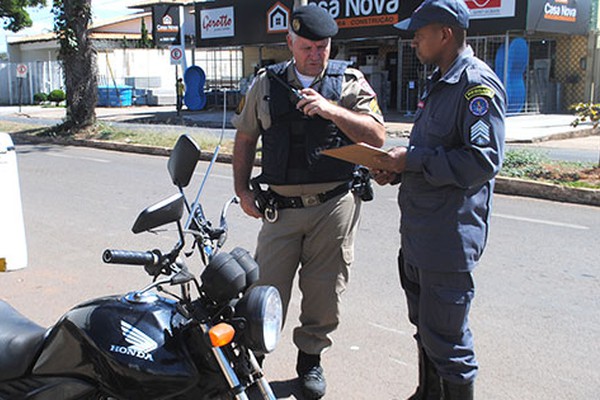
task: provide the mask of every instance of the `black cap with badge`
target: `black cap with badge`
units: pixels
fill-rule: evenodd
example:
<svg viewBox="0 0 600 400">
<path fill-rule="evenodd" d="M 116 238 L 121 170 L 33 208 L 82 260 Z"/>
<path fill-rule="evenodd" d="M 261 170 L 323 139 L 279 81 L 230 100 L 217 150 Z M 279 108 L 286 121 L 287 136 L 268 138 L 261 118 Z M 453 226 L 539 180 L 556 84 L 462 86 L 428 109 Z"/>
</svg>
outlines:
<svg viewBox="0 0 600 400">
<path fill-rule="evenodd" d="M 335 36 L 338 32 L 338 27 L 336 22 L 326 9 L 314 5 L 307 5 L 295 8 L 292 14 L 291 25 L 291 30 L 299 36 L 314 41 L 318 41 Z"/>
</svg>

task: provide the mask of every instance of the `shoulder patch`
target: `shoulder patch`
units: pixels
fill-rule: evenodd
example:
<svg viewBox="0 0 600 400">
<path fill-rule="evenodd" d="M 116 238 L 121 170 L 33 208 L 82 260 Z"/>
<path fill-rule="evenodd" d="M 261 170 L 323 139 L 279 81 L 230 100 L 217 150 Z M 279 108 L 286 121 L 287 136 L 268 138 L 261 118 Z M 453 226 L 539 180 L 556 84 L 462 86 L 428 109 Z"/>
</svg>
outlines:
<svg viewBox="0 0 600 400">
<path fill-rule="evenodd" d="M 370 101 L 369 106 L 370 110 L 374 113 L 378 115 L 383 115 L 379 106 L 376 98 L 374 98 Z"/>
<path fill-rule="evenodd" d="M 471 100 L 476 97 L 487 97 L 491 99 L 495 96 L 495 91 L 491 88 L 487 86 L 482 85 L 478 85 L 468 89 L 464 95 L 466 99 L 470 101 Z"/>
</svg>

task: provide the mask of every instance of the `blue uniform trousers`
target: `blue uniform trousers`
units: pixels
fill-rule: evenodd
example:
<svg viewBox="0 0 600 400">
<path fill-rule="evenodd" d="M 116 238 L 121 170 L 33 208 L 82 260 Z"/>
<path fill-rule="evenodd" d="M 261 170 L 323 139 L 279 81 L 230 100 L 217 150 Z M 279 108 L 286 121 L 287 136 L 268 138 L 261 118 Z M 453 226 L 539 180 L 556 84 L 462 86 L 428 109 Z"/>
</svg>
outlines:
<svg viewBox="0 0 600 400">
<path fill-rule="evenodd" d="M 443 272 L 424 270 L 405 262 L 401 251 L 398 259 L 401 283 L 406 295 L 410 323 L 416 326 L 416 332 L 415 338 L 435 366 L 440 377 L 448 381 L 460 384 L 468 383 L 475 379 L 478 367 L 474 352 L 472 334 L 468 326 L 468 315 L 471 302 L 474 296 L 474 284 L 472 274 L 468 272 Z"/>
</svg>

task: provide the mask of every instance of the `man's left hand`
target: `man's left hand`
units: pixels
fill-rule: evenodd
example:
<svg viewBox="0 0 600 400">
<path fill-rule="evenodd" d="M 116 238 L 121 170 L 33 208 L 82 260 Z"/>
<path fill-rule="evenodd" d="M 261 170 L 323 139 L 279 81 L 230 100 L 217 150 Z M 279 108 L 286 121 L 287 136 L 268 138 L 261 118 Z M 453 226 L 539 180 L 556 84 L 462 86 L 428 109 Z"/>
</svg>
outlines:
<svg viewBox="0 0 600 400">
<path fill-rule="evenodd" d="M 337 106 L 326 99 L 313 89 L 309 88 L 306 88 L 301 91 L 303 98 L 297 103 L 296 107 L 306 115 L 310 117 L 319 116 L 326 119 L 332 119 L 332 116 Z"/>
</svg>

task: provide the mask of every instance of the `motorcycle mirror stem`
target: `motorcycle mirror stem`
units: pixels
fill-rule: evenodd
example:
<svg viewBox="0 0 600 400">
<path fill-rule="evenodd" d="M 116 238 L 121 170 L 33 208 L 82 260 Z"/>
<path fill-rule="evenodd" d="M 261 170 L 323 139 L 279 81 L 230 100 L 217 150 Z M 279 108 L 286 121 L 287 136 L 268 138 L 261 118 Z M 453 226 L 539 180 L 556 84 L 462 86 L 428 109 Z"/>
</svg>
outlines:
<svg viewBox="0 0 600 400">
<path fill-rule="evenodd" d="M 193 218 L 195 218 L 196 210 L 200 203 L 199 199 L 202 192 L 207 179 L 210 174 L 219 154 L 221 145 L 224 135 L 226 123 L 227 97 L 227 92 L 225 89 L 224 93 L 223 114 L 222 126 L 220 138 L 218 143 L 214 151 L 213 155 L 205 173 L 202 181 L 194 201 L 189 215 L 185 225 L 185 229 L 189 228 Z"/>
</svg>

